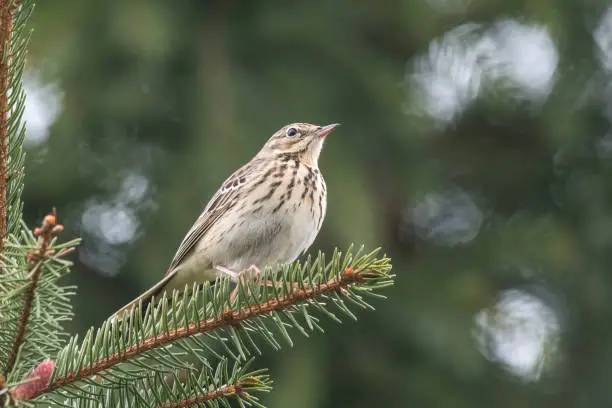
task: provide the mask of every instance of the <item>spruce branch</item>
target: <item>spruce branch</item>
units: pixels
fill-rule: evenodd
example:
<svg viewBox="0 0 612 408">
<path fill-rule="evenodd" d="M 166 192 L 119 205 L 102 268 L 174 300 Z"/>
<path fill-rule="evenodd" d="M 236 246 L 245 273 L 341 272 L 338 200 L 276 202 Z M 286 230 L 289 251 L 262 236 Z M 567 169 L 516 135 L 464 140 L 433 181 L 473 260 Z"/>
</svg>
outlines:
<svg viewBox="0 0 612 408">
<path fill-rule="evenodd" d="M 230 365 L 228 360 L 222 360 L 215 368 L 205 367 L 198 369 L 177 371 L 167 376 L 161 373 L 156 373 L 150 377 L 137 380 L 120 380 L 114 388 L 104 387 L 99 387 L 81 398 L 64 398 L 60 396 L 30 401 L 24 400 L 19 401 L 47 407 L 52 406 L 59 406 L 81 408 L 145 408 L 156 407 L 163 408 L 200 406 L 217 407 L 229 407 L 232 400 L 242 407 L 252 406 L 262 408 L 257 394 L 270 391 L 272 382 L 264 369 L 252 371 L 248 369 L 249 364 L 242 365 L 235 363 Z"/>
<path fill-rule="evenodd" d="M 32 304 L 35 293 L 35 290 L 40 277 L 41 268 L 41 264 L 37 263 L 31 271 L 31 279 L 25 294 L 22 308 L 22 312 L 18 322 L 18 326 L 15 335 L 9 356 L 4 368 L 4 374 L 7 375 L 12 371 L 17 360 L 17 355 L 22 344 L 23 344 L 26 332 L 26 328 L 29 320 L 32 309 Z"/>
<path fill-rule="evenodd" d="M 377 250 L 367 254 L 355 254 L 349 249 L 345 255 L 336 250 L 330 262 L 326 263 L 324 254 L 320 254 L 314 261 L 309 258 L 303 266 L 300 262 L 277 269 L 266 268 L 263 279 L 281 283 L 276 287 L 261 286 L 250 281 L 241 284 L 237 303 L 230 303 L 230 279 L 223 279 L 213 288 L 207 285 L 201 290 L 195 285 L 181 293 L 175 292 L 172 299 L 163 298 L 157 307 L 152 307 L 143 315 L 139 308 L 132 310 L 130 316 L 119 321 L 110 318 L 96 331 L 90 329 L 81 342 L 74 336 L 57 357 L 53 379 L 32 398 L 42 397 L 48 394 L 53 398 L 78 398 L 92 394 L 98 387 L 121 388 L 126 381 L 139 381 L 150 377 L 152 373 L 167 375 L 179 369 L 191 370 L 193 366 L 189 359 L 198 359 L 201 366 L 210 366 L 209 356 L 221 360 L 228 358 L 240 364 L 244 363 L 253 352 L 261 354 L 258 337 L 277 350 L 281 346 L 275 335 L 279 335 L 292 345 L 289 329 L 294 328 L 308 337 L 309 331 L 322 330 L 316 317 L 312 316 L 309 310 L 314 308 L 334 320 L 341 321 L 330 309 L 331 305 L 350 318 L 356 319 L 348 305 L 374 309 L 364 298 L 369 296 L 382 297 L 376 291 L 393 284 L 389 260 L 385 257 L 377 258 Z"/>
<path fill-rule="evenodd" d="M 7 376 L 12 371 L 17 360 L 17 356 L 25 338 L 26 330 L 32 311 L 32 306 L 43 267 L 43 263 L 46 258 L 54 253 L 50 246 L 55 235 L 63 230 L 63 226 L 57 223 L 57 216 L 54 208 L 52 213 L 44 218 L 42 225 L 34 231 L 35 236 L 39 236 L 38 247 L 28 254 L 28 262 L 32 266 L 29 272 L 30 280 L 23 297 L 23 304 L 19 320 L 12 347 L 7 361 L 4 367 L 4 375 Z"/>
<path fill-rule="evenodd" d="M 49 363 L 38 363 L 55 355 L 64 346 L 67 335 L 60 323 L 73 317 L 68 297 L 73 294 L 73 287 L 58 286 L 56 282 L 66 274 L 71 263 L 61 258 L 71 252 L 78 241 L 57 244 L 55 236 L 64 228 L 57 223 L 56 213 L 45 216 L 41 227 L 35 229 L 33 234 L 22 222 L 20 236 L 8 235 L 4 251 L 0 257 L 0 265 L 4 272 L 0 284 L 0 315 L 3 319 L 0 325 L 0 366 L 6 380 L 0 390 L 0 399 L 6 403 L 7 390 L 27 397 L 31 392 L 32 387 L 39 389 L 43 381 L 45 386 L 51 378 L 52 369 L 48 369 Z M 41 372 L 47 373 L 45 378 L 40 377 Z"/>
<path fill-rule="evenodd" d="M 240 382 L 236 382 L 238 383 L 226 385 L 216 389 L 197 396 L 179 400 L 175 402 L 168 402 L 158 405 L 158 408 L 180 408 L 196 406 L 202 404 L 204 404 L 210 401 L 222 398 L 235 397 L 239 397 L 244 394 L 244 385 Z"/>
<path fill-rule="evenodd" d="M 4 251 L 7 234 L 18 234 L 21 226 L 22 210 L 22 204 L 21 197 L 24 185 L 24 170 L 25 154 L 23 150 L 23 142 L 26 132 L 23 117 L 26 96 L 22 81 L 27 55 L 27 47 L 29 42 L 31 30 L 27 23 L 33 9 L 33 0 L 0 0 L 0 254 Z"/>
<path fill-rule="evenodd" d="M 9 128 L 9 96 L 11 61 L 11 35 L 13 30 L 14 8 L 14 2 L 11 0 L 0 0 L 0 109 L 0 252 L 2 252 L 4 245 L 4 240 L 7 230 L 7 155 Z"/>
<path fill-rule="evenodd" d="M 169 330 L 165 333 L 150 337 L 135 345 L 127 348 L 123 351 L 97 361 L 90 366 L 85 367 L 79 372 L 72 372 L 63 377 L 55 378 L 48 391 L 52 391 L 65 385 L 99 373 L 147 352 L 196 334 L 201 334 L 232 326 L 239 327 L 242 322 L 257 317 L 284 310 L 315 297 L 336 292 L 349 285 L 362 282 L 370 271 L 355 272 L 349 267 L 339 280 L 335 279 L 323 284 L 303 290 L 298 290 L 289 296 L 281 296 L 261 304 L 254 305 L 239 311 L 234 311 L 230 309 L 216 317 L 196 323 L 192 323 L 184 327 Z"/>
<path fill-rule="evenodd" d="M 173 377 L 172 388 L 166 387 L 166 395 L 160 394 L 156 400 L 161 401 L 166 400 L 157 405 L 158 408 L 177 408 L 197 406 L 205 404 L 209 406 L 218 401 L 232 399 L 240 400 L 242 405 L 259 405 L 253 392 L 267 392 L 271 390 L 271 382 L 268 376 L 264 374 L 266 370 L 261 370 L 247 373 L 245 368 L 238 369 L 236 364 L 231 374 L 227 374 L 228 364 L 224 359 L 218 366 L 215 373 L 215 378 L 202 378 L 201 373 L 199 378 L 190 372 L 182 378 Z M 213 384 L 203 391 L 200 385 L 202 382 Z M 147 381 L 148 389 L 155 389 L 155 384 Z"/>
</svg>

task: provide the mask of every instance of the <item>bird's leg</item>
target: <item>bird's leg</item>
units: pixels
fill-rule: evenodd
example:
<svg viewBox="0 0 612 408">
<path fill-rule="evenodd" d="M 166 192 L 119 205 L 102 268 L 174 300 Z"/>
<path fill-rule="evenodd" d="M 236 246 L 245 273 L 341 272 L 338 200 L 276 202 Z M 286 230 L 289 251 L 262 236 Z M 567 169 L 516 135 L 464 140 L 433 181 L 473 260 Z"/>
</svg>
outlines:
<svg viewBox="0 0 612 408">
<path fill-rule="evenodd" d="M 256 266 L 257 265 L 251 264 L 243 273 L 246 275 L 253 278 L 254 282 L 257 282 L 260 278 L 262 274 L 261 270 Z"/>
<path fill-rule="evenodd" d="M 237 272 L 233 270 L 221 265 L 216 265 L 215 269 L 229 276 L 236 285 L 230 296 L 230 304 L 234 303 L 238 294 L 239 288 L 239 284 L 241 281 L 244 282 L 243 278 L 243 274 L 241 272 Z"/>
<path fill-rule="evenodd" d="M 237 272 L 231 269 L 221 265 L 216 266 L 215 269 L 231 277 L 232 281 L 236 283 L 236 285 L 230 296 L 230 303 L 233 304 L 237 297 L 239 290 L 239 285 L 242 284 L 246 285 L 249 279 L 253 279 L 254 282 L 256 282 L 260 279 L 262 272 L 257 266 L 253 264 L 246 269 L 241 271 Z M 268 285 L 270 286 L 274 285 L 274 282 L 268 281 Z M 250 287 L 247 292 L 250 297 Z"/>
<path fill-rule="evenodd" d="M 245 272 L 250 272 L 249 275 L 254 277 L 254 281 L 256 284 L 259 280 L 262 274 L 261 270 L 255 265 L 251 265 Z M 267 280 L 260 283 L 261 286 L 275 287 L 279 287 L 282 286 L 282 283 L 269 280 Z M 297 283 L 293 283 L 293 287 L 295 290 L 299 289 L 299 284 Z"/>
<path fill-rule="evenodd" d="M 215 265 L 215 269 L 231 277 L 231 278 L 236 284 L 239 280 L 240 276 L 240 272 L 237 272 L 230 269 L 226 267 L 221 265 L 217 265 L 216 267 Z"/>
<path fill-rule="evenodd" d="M 239 283 L 247 284 L 248 279 L 252 279 L 256 284 L 261 279 L 262 271 L 254 264 L 242 271 L 238 272 L 224 266 L 219 265 L 214 268 L 219 271 L 228 275 L 236 284 L 236 286 L 232 292 L 230 299 L 231 304 L 235 303 L 239 290 Z M 260 283 L 261 286 L 276 287 L 282 286 L 282 282 L 275 282 L 270 280 L 266 280 Z M 297 290 L 300 286 L 295 282 L 292 287 Z M 247 289 L 249 296 L 250 294 L 250 289 Z"/>
<path fill-rule="evenodd" d="M 256 283 L 258 282 L 262 274 L 261 270 L 255 265 L 253 264 L 244 270 L 239 273 L 241 282 L 246 285 L 247 284 L 249 279 L 251 279 Z M 250 288 L 249 288 L 247 292 L 249 296 L 251 295 Z"/>
</svg>

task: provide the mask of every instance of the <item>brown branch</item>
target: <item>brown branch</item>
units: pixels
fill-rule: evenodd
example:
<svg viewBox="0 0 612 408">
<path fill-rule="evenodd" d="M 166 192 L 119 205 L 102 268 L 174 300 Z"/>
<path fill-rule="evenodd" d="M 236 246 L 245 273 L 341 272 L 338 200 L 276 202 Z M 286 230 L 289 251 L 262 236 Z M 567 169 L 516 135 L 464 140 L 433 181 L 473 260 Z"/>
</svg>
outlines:
<svg viewBox="0 0 612 408">
<path fill-rule="evenodd" d="M 42 268 L 42 263 L 45 258 L 53 253 L 49 248 L 52 240 L 56 233 L 61 231 L 64 228 L 56 223 L 57 219 L 55 209 L 53 209 L 52 214 L 46 216 L 43 221 L 42 226 L 34 231 L 35 235 L 39 236 L 38 247 L 28 255 L 28 261 L 32 266 L 30 270 L 30 280 L 24 295 L 22 310 L 17 329 L 10 353 L 6 364 L 4 368 L 4 374 L 8 375 L 14 367 L 19 350 L 24 341 L 35 295 Z"/>
<path fill-rule="evenodd" d="M 16 361 L 19 350 L 24 341 L 27 327 L 31 313 L 35 290 L 40 277 L 41 263 L 37 263 L 31 272 L 30 284 L 29 284 L 25 294 L 21 315 L 11 350 L 6 364 L 4 370 L 5 375 L 9 374 L 13 368 Z"/>
<path fill-rule="evenodd" d="M 4 241 L 6 237 L 7 229 L 7 159 L 9 106 L 9 102 L 8 98 L 10 83 L 11 51 L 11 35 L 13 28 L 14 12 L 17 1 L 11 0 L 0 0 L 0 253 L 4 248 Z"/>
<path fill-rule="evenodd" d="M 236 385 L 228 385 L 221 387 L 216 390 L 194 397 L 185 399 L 175 402 L 164 403 L 157 406 L 159 408 L 183 408 L 203 404 L 208 401 L 221 398 L 227 397 L 245 395 L 242 385 L 239 381 Z"/>
<path fill-rule="evenodd" d="M 225 313 L 216 317 L 195 323 L 191 323 L 189 326 L 171 330 L 165 333 L 146 339 L 134 346 L 127 347 L 123 352 L 114 354 L 107 358 L 99 360 L 77 372 L 72 372 L 64 376 L 55 378 L 53 382 L 33 396 L 32 398 L 51 392 L 89 377 L 98 374 L 119 364 L 132 359 L 139 355 L 182 339 L 198 334 L 211 332 L 229 326 L 236 326 L 244 321 L 293 307 L 298 303 L 306 301 L 322 295 L 343 291 L 345 287 L 364 282 L 366 278 L 370 277 L 373 271 L 367 270 L 356 272 L 348 267 L 339 279 L 332 279 L 325 283 L 295 291 L 291 294 L 273 299 L 264 303 L 244 308 L 238 311 L 232 311 L 228 309 Z"/>
</svg>

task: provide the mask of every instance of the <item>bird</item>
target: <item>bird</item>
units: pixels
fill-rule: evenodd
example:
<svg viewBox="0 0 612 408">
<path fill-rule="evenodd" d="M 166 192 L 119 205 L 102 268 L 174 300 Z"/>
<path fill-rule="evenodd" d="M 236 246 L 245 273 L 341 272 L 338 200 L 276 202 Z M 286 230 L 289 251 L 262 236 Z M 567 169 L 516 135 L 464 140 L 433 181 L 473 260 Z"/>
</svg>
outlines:
<svg viewBox="0 0 612 408">
<path fill-rule="evenodd" d="M 246 276 L 259 275 L 262 267 L 291 263 L 308 250 L 320 231 L 327 210 L 327 190 L 325 181 L 317 163 L 326 138 L 340 124 L 336 123 L 323 126 L 306 123 L 293 123 L 284 126 L 274 133 L 252 159 L 229 176 L 208 202 L 180 244 L 163 278 L 151 288 L 123 307 L 113 315 L 120 319 L 140 303 L 143 313 L 154 298 L 157 303 L 164 293 L 171 297 L 174 290 L 183 291 L 186 285 L 213 283 L 219 278 L 228 275 L 236 284 Z M 233 302 L 237 295 L 237 284 L 231 297 Z"/>
</svg>

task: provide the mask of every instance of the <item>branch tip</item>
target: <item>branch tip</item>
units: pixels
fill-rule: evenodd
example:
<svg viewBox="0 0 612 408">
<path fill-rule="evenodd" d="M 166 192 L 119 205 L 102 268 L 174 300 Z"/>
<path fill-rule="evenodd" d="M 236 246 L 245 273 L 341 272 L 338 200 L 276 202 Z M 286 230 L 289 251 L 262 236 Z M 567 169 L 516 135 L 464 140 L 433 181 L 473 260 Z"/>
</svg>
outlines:
<svg viewBox="0 0 612 408">
<path fill-rule="evenodd" d="M 39 237 L 39 246 L 28 255 L 28 260 L 31 264 L 39 262 L 44 258 L 55 254 L 55 250 L 48 249 L 51 244 L 51 242 L 56 235 L 64 230 L 63 225 L 57 223 L 57 213 L 55 208 L 53 208 L 51 213 L 44 217 L 43 221 L 40 227 L 35 228 L 33 232 L 35 236 Z M 64 255 L 69 252 L 66 252 L 61 255 Z"/>
<path fill-rule="evenodd" d="M 220 387 L 214 390 L 201 395 L 185 399 L 175 402 L 170 402 L 158 405 L 157 408 L 179 408 L 203 405 L 208 406 L 207 401 L 210 401 L 235 396 L 240 398 L 242 396 L 246 397 L 249 395 L 242 391 L 239 383 L 236 384 L 231 384 Z"/>
<path fill-rule="evenodd" d="M 27 261 L 31 265 L 30 274 L 30 281 L 24 294 L 21 314 L 10 353 L 3 371 L 6 376 L 12 371 L 16 363 L 18 353 L 21 347 L 24 342 L 28 324 L 32 310 L 37 287 L 43 267 L 40 262 L 45 258 L 54 254 L 54 250 L 49 248 L 58 228 L 56 210 L 54 207 L 52 212 L 43 219 L 42 225 L 34 230 L 34 235 L 39 236 L 38 247 L 27 255 Z M 47 384 L 34 391 L 34 394 L 45 388 Z"/>
</svg>

